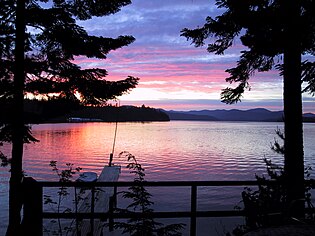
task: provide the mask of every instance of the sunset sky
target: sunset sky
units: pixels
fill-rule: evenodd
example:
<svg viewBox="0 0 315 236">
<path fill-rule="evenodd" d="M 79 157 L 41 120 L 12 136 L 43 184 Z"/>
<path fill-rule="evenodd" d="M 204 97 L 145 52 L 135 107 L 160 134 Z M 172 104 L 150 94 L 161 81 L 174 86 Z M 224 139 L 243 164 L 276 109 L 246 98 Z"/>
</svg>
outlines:
<svg viewBox="0 0 315 236">
<path fill-rule="evenodd" d="M 125 105 L 143 105 L 170 110 L 231 109 L 249 109 L 255 107 L 262 107 L 272 110 L 282 110 L 282 79 L 275 70 L 267 73 L 259 73 L 250 80 L 251 91 L 246 91 L 241 103 L 234 105 L 227 105 L 220 102 L 220 90 L 230 85 L 224 80 L 228 75 L 225 70 L 234 66 L 239 57 L 240 50 L 244 49 L 236 40 L 234 46 L 223 55 L 208 54 L 206 47 L 196 48 L 185 38 L 180 36 L 180 31 L 184 28 L 195 28 L 203 25 L 207 16 L 215 16 L 220 14 L 213 1 L 207 0 L 134 0 L 132 4 L 125 7 L 118 13 L 113 15 L 82 22 L 79 23 L 85 27 L 90 34 L 99 36 L 114 37 L 121 35 L 133 35 L 137 40 L 127 47 L 111 52 L 106 60 L 100 60 L 81 58 L 77 58 L 77 62 L 84 68 L 98 67 L 107 69 L 109 73 L 108 80 L 120 80 L 125 78 L 129 75 L 141 78 L 139 85 L 127 95 L 120 97 L 120 104 Z M 304 112 L 315 112 L 314 102 L 315 98 L 305 93 L 304 98 Z"/>
</svg>

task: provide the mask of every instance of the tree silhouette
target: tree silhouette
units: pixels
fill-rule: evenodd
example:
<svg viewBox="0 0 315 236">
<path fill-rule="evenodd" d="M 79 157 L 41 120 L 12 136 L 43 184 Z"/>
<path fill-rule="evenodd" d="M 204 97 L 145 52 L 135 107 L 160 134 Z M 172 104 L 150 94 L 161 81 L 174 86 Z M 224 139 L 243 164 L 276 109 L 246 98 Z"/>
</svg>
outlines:
<svg viewBox="0 0 315 236">
<path fill-rule="evenodd" d="M 13 1 L 5 0 L 0 3 L 0 56 L 0 99 L 12 100 L 13 108 L 12 121 L 4 126 L 9 133 L 2 135 L 0 142 L 2 137 L 9 137 L 12 144 L 12 152 L 9 209 L 9 224 L 7 235 L 20 235 L 19 230 L 20 219 L 22 167 L 23 147 L 24 142 L 34 141 L 31 137 L 29 128 L 24 124 L 23 111 L 23 101 L 26 94 L 40 95 L 47 97 L 52 95 L 73 100 L 79 99 L 82 104 L 97 105 L 121 95 L 138 85 L 138 79 L 131 76 L 123 80 L 117 81 L 106 81 L 107 70 L 100 68 L 91 68 L 87 69 L 81 68 L 75 62 L 76 57 L 82 56 L 90 58 L 104 59 L 110 51 L 126 46 L 134 41 L 133 36 L 120 36 L 116 38 L 99 37 L 88 35 L 84 28 L 78 25 L 77 21 L 87 20 L 92 18 L 116 13 L 124 6 L 130 4 L 131 0 L 100 1 L 88 0 L 19 0 Z"/>
<path fill-rule="evenodd" d="M 285 161 L 284 169 L 287 183 L 288 202 L 293 202 L 304 198 L 304 169 L 302 111 L 302 92 L 308 92 L 314 95 L 315 91 L 315 62 L 305 59 L 300 55 L 306 55 L 306 58 L 312 58 L 315 53 L 315 2 L 311 0 L 292 1 L 280 0 L 250 0 L 244 1 L 222 0 L 216 0 L 216 5 L 226 11 L 215 18 L 207 17 L 206 22 L 203 27 L 191 30 L 186 28 L 182 30 L 182 35 L 191 40 L 198 47 L 203 46 L 208 38 L 212 39 L 208 45 L 208 53 L 222 54 L 233 45 L 234 40 L 238 38 L 247 49 L 242 51 L 236 67 L 225 70 L 231 75 L 225 80 L 230 83 L 239 83 L 235 88 L 224 88 L 221 94 L 221 100 L 229 105 L 240 101 L 245 90 L 250 88 L 249 78 L 257 72 L 262 72 L 277 68 L 283 77 L 283 94 L 285 133 L 284 155 Z M 301 216 L 303 212 L 303 203 L 301 203 L 294 214 Z M 304 81 L 306 85 L 303 90 L 301 86 Z"/>
</svg>

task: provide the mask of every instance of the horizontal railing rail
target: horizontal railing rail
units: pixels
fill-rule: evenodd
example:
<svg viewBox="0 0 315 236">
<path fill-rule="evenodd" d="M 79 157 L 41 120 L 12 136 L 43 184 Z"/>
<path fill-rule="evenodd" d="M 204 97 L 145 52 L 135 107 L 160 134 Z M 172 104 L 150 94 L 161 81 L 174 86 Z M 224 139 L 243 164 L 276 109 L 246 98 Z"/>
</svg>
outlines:
<svg viewBox="0 0 315 236">
<path fill-rule="evenodd" d="M 127 182 L 123 181 L 115 182 L 52 182 L 48 181 L 32 182 L 33 186 L 38 190 L 33 191 L 29 191 L 37 194 L 37 203 L 35 203 L 38 207 L 32 207 L 32 218 L 34 215 L 34 210 L 35 208 L 40 216 L 36 218 L 41 220 L 37 223 L 38 227 L 42 227 L 43 219 L 54 219 L 58 218 L 69 219 L 119 219 L 139 217 L 162 218 L 190 218 L 190 235 L 192 236 L 196 235 L 196 219 L 200 217 L 220 217 L 245 216 L 245 210 L 235 210 L 201 211 L 197 210 L 197 203 L 198 187 L 202 187 L 206 186 L 213 187 L 253 186 L 264 185 L 278 185 L 283 183 L 276 181 L 272 181 L 268 180 L 264 181 L 255 181 L 249 180 L 247 181 L 156 181 L 134 182 Z M 62 213 L 46 212 L 43 211 L 43 188 L 64 187 L 90 188 L 93 193 L 97 187 L 114 187 L 116 192 L 118 187 L 129 187 L 131 186 L 163 187 L 190 187 L 190 211 L 172 211 L 162 212 L 154 211 L 149 213 L 135 212 L 95 212 L 94 211 L 93 207 L 91 207 L 91 212 Z M 304 183 L 314 188 L 315 184 L 315 180 L 306 180 Z M 32 184 L 28 187 L 32 188 Z M 39 233 L 41 230 L 37 230 Z"/>
</svg>

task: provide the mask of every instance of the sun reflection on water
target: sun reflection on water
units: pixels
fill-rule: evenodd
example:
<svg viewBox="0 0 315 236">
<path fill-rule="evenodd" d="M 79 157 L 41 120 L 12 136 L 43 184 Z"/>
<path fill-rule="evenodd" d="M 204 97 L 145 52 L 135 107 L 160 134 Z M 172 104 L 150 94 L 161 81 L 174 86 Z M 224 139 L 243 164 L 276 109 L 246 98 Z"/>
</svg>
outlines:
<svg viewBox="0 0 315 236">
<path fill-rule="evenodd" d="M 148 180 L 253 180 L 255 175 L 265 173 L 264 157 L 271 159 L 277 163 L 282 163 L 282 157 L 272 152 L 269 146 L 276 136 L 275 131 L 277 127 L 282 128 L 282 123 L 214 122 L 171 121 L 170 122 L 136 123 L 119 123 L 113 163 L 126 167 L 126 160 L 118 157 L 120 152 L 125 151 L 132 153 L 143 166 Z M 100 173 L 104 165 L 108 165 L 109 155 L 112 151 L 115 127 L 115 123 L 70 123 L 66 124 L 42 124 L 33 126 L 33 134 L 41 142 L 25 145 L 24 156 L 24 169 L 27 175 L 40 180 L 58 180 L 49 165 L 51 160 L 57 161 L 59 169 L 64 169 L 66 163 L 73 163 L 75 167 L 79 166 L 85 171 L 92 171 Z M 209 209 L 225 207 L 230 210 L 240 199 L 239 193 L 241 189 L 223 189 L 219 187 L 199 187 L 198 192 L 198 206 L 203 209 Z M 189 199 L 189 188 L 173 188 L 166 192 L 152 187 L 153 199 L 157 208 L 163 211 L 163 206 L 167 208 L 175 208 L 188 205 Z M 314 168 L 315 143 L 315 124 L 304 124 L 305 164 Z M 2 222 L 7 222 L 7 198 L 9 173 L 7 168 L 0 168 L 0 197 L 2 208 L 0 218 Z M 126 168 L 122 168 L 120 180 L 127 181 L 133 181 Z M 10 153 L 10 146 L 5 144 L 2 148 L 6 153 Z"/>
</svg>

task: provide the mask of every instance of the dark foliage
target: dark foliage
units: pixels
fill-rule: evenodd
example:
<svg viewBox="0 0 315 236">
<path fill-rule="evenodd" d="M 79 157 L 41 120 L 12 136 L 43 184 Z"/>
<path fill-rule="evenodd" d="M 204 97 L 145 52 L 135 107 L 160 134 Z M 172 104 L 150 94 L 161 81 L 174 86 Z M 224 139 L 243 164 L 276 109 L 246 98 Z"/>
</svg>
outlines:
<svg viewBox="0 0 315 236">
<path fill-rule="evenodd" d="M 239 84 L 234 88 L 227 88 L 222 91 L 221 98 L 223 102 L 230 104 L 240 101 L 245 89 L 250 89 L 248 78 L 258 72 L 268 71 L 276 67 L 283 73 L 282 60 L 282 56 L 287 40 L 285 32 L 287 25 L 287 12 L 284 8 L 286 4 L 284 0 L 271 1 L 267 0 L 241 1 L 243 2 L 228 0 L 215 0 L 218 7 L 226 10 L 223 14 L 213 18 L 208 16 L 205 23 L 202 27 L 194 29 L 182 29 L 182 35 L 189 39 L 197 47 L 204 46 L 209 38 L 207 49 L 209 53 L 222 54 L 233 45 L 234 41 L 239 38 L 244 46 L 250 49 L 242 51 L 237 66 L 226 70 L 231 76 L 226 78 L 226 82 Z M 301 53 L 310 56 L 315 56 L 315 3 L 311 0 L 299 1 L 301 5 L 299 18 L 294 20 L 299 29 L 298 35 L 301 40 Z M 301 80 L 307 84 L 303 91 L 314 94 L 314 62 L 304 60 L 302 69 L 303 71 Z"/>
<path fill-rule="evenodd" d="M 128 222 L 115 222 L 113 226 L 117 229 L 122 229 L 122 234 L 127 234 L 133 236 L 177 236 L 181 235 L 180 231 L 183 229 L 184 225 L 182 224 L 173 224 L 164 226 L 163 224 L 156 221 L 150 217 L 137 217 L 126 220 Z M 138 212 L 150 214 L 154 210 L 150 207 L 154 204 L 150 199 L 152 195 L 148 192 L 144 186 L 138 185 L 140 186 L 135 185 L 128 188 L 128 191 L 124 191 L 121 193 L 123 197 L 131 200 L 131 202 L 126 209 L 117 209 L 118 212 Z M 130 173 L 134 175 L 134 182 L 138 183 L 145 182 L 145 175 L 144 170 L 141 165 L 137 161 L 134 155 L 127 152 L 121 152 L 120 156 L 126 157 L 128 161 L 127 168 L 130 169 Z"/>
<path fill-rule="evenodd" d="M 244 204 L 244 209 L 246 216 L 245 225 L 241 225 L 235 228 L 232 233 L 236 236 L 240 236 L 247 232 L 254 230 L 258 228 L 292 224 L 314 224 L 315 217 L 313 212 L 314 208 L 311 199 L 311 186 L 305 184 L 305 201 L 308 208 L 312 210 L 310 213 L 305 213 L 304 218 L 297 218 L 293 217 L 292 210 L 297 202 L 287 203 L 287 194 L 284 179 L 284 172 L 282 167 L 271 162 L 270 160 L 264 159 L 266 165 L 268 176 L 256 176 L 256 180 L 259 182 L 257 191 L 247 187 L 246 187 L 242 193 L 242 201 Z M 309 180 L 311 168 L 307 167 L 305 171 L 306 178 Z M 265 181 L 273 181 L 278 182 L 278 184 L 268 185 Z M 232 235 L 228 233 L 227 236 Z"/>
<path fill-rule="evenodd" d="M 255 177 L 258 182 L 258 189 L 256 190 L 246 187 L 242 193 L 242 201 L 244 205 L 245 217 L 245 225 L 241 225 L 235 228 L 232 233 L 236 236 L 240 236 L 247 232 L 263 227 L 276 226 L 290 224 L 314 224 L 315 220 L 314 212 L 307 213 L 301 218 L 295 218 L 292 211 L 297 201 L 289 202 L 287 200 L 288 194 L 285 180 L 284 169 L 282 166 L 272 163 L 272 161 L 264 158 L 264 161 L 266 165 L 267 177 L 255 175 Z M 276 138 L 273 144 L 272 142 L 271 149 L 282 156 L 284 153 L 284 146 L 282 143 L 286 140 L 283 133 L 280 129 L 276 129 L 276 134 L 281 139 L 281 144 Z M 311 192 L 312 186 L 306 185 L 304 186 L 305 194 L 305 202 L 308 208 L 314 209 L 311 198 Z M 306 179 L 310 179 L 310 171 L 312 171 L 311 167 L 305 167 L 305 175 Z M 267 184 L 268 181 L 274 182 L 274 184 Z M 236 208 L 241 209 L 238 205 Z M 300 200 L 304 202 L 304 198 Z M 227 236 L 232 235 L 228 233 Z"/>
<path fill-rule="evenodd" d="M 112 99 L 133 88 L 137 85 L 139 79 L 129 76 L 127 79 L 115 82 L 104 80 L 108 72 L 104 69 L 99 68 L 83 69 L 73 62 L 76 56 L 83 56 L 91 58 L 105 59 L 108 52 L 126 46 L 134 41 L 133 36 L 120 36 L 114 39 L 112 38 L 89 36 L 82 26 L 77 25 L 76 20 L 84 20 L 92 18 L 94 16 L 101 16 L 111 14 L 119 11 L 122 6 L 131 3 L 128 1 L 54 1 L 52 6 L 41 3 L 47 1 L 26 1 L 26 7 L 25 18 L 26 22 L 25 63 L 25 70 L 26 76 L 24 92 L 39 95 L 60 94 L 61 97 L 76 99 L 75 95 L 80 93 L 81 101 L 85 104 L 98 104 L 110 99 Z M 1 7 L 1 26 L 0 53 L 1 57 L 0 64 L 0 97 L 11 97 L 13 88 L 14 41 L 15 37 L 14 18 L 15 18 L 14 1 L 4 1 Z"/>
<path fill-rule="evenodd" d="M 62 203 L 70 193 L 67 187 L 61 186 L 58 191 L 57 194 L 57 199 L 56 199 L 49 195 L 44 195 L 43 197 L 44 203 L 45 205 L 49 205 L 54 212 L 59 213 L 62 211 L 64 213 L 71 213 L 72 209 L 69 207 L 65 207 L 65 209 L 62 209 Z M 59 180 L 59 182 L 63 183 L 68 182 L 72 182 L 74 175 L 79 173 L 82 169 L 83 168 L 78 167 L 74 167 L 74 164 L 70 163 L 66 163 L 66 168 L 62 170 L 59 169 L 57 165 L 57 161 L 51 161 L 50 163 L 50 167 L 52 167 L 52 171 L 56 174 Z M 57 223 L 57 229 L 49 229 L 45 229 L 45 232 L 54 235 L 62 236 L 63 235 L 67 235 L 71 232 L 72 228 L 72 223 L 65 227 L 62 227 L 61 220 L 59 217 L 57 220 L 51 220 L 51 228 L 53 228 L 54 223 Z"/>
</svg>

